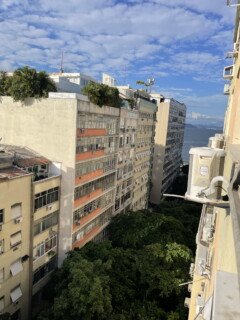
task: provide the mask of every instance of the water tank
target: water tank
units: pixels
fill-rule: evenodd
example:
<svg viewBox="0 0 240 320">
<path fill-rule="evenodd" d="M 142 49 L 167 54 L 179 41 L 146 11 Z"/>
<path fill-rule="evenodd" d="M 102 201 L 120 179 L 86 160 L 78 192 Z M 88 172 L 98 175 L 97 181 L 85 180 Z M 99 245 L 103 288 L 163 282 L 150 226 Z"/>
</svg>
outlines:
<svg viewBox="0 0 240 320">
<path fill-rule="evenodd" d="M 213 180 L 214 182 L 214 187 L 217 185 L 215 180 L 219 178 L 216 177 L 222 176 L 223 172 L 223 162 L 225 154 L 224 150 L 217 148 L 201 147 L 203 148 L 192 148 L 189 153 L 190 155 L 189 169 L 188 186 L 185 196 L 187 200 L 203 203 L 213 203 L 218 198 L 222 191 L 216 187 L 216 191 L 215 194 L 211 194 L 206 196 L 207 192 L 206 192 L 210 187 Z"/>
</svg>

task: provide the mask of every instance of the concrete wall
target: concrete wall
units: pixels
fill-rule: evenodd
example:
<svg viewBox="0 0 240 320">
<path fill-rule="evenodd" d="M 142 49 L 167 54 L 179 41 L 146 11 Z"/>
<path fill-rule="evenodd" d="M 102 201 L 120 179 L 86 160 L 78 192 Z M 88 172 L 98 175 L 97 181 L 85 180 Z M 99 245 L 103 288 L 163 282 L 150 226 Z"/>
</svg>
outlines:
<svg viewBox="0 0 240 320">
<path fill-rule="evenodd" d="M 165 154 L 166 141 L 168 129 L 169 119 L 169 115 L 170 103 L 165 102 L 158 105 L 157 118 L 155 133 L 155 140 L 153 160 L 152 181 L 153 186 L 152 187 L 150 195 L 150 202 L 154 204 L 158 204 L 160 203 L 162 183 L 163 177 L 163 169 Z"/>
<path fill-rule="evenodd" d="M 13 103 L 12 97 L 3 97 L 0 103 L 0 136 L 2 139 L 1 143 L 25 146 L 30 148 L 53 161 L 62 162 L 61 173 L 62 177 L 60 213 L 59 258 L 60 263 L 64 260 L 66 252 L 71 249 L 71 241 L 72 209 L 73 203 L 75 172 L 74 174 L 75 162 L 76 136 L 77 99 L 58 99 L 50 98 L 41 100 L 27 99 L 26 103 L 17 102 Z"/>
</svg>

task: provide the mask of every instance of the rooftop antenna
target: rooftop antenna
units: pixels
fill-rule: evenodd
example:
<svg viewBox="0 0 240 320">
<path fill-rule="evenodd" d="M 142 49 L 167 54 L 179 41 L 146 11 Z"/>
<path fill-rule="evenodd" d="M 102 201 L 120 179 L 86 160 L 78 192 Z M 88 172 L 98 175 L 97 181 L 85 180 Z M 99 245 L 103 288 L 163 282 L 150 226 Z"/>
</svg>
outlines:
<svg viewBox="0 0 240 320">
<path fill-rule="evenodd" d="M 60 72 L 63 73 L 64 73 L 63 66 L 63 50 L 61 56 L 61 61 Z"/>
<path fill-rule="evenodd" d="M 227 0 L 227 6 L 232 7 L 240 6 L 240 4 L 237 0 L 237 3 L 234 3 L 234 0 Z"/>
</svg>

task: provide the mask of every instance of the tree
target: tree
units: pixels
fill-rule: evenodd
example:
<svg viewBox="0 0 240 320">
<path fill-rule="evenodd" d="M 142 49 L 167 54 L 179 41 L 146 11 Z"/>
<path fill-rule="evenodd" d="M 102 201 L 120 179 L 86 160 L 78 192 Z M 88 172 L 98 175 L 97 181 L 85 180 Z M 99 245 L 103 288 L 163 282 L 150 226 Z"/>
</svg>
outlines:
<svg viewBox="0 0 240 320">
<path fill-rule="evenodd" d="M 83 88 L 82 93 L 88 96 L 89 100 L 100 107 L 103 107 L 104 105 L 112 107 L 119 108 L 121 107 L 122 101 L 119 95 L 119 93 L 118 89 L 101 83 L 98 83 L 91 81 Z"/>
<path fill-rule="evenodd" d="M 11 81 L 12 77 L 7 76 L 7 73 L 3 71 L 0 71 L 0 96 L 5 96 L 9 95 L 9 89 L 11 85 Z"/>
<path fill-rule="evenodd" d="M 188 274 L 189 266 L 192 260 L 192 253 L 189 245 L 195 240 L 195 233 L 188 233 L 192 226 L 196 232 L 195 223 L 201 213 L 193 205 L 169 202 L 163 202 L 160 206 L 155 208 L 151 211 L 147 210 L 136 212 L 131 212 L 117 216 L 110 225 L 110 240 L 99 243 L 88 243 L 85 247 L 69 252 L 68 256 L 63 265 L 55 274 L 50 285 L 53 289 L 52 296 L 49 301 L 53 306 L 39 315 L 38 320 L 68 320 L 72 319 L 101 320 L 181 320 L 186 319 L 186 311 L 183 307 L 183 303 L 186 293 L 184 287 L 179 287 L 180 283 L 188 281 Z M 195 220 L 190 218 L 195 215 Z M 191 221 L 186 224 L 185 220 Z"/>
<path fill-rule="evenodd" d="M 13 75 L 11 78 L 11 85 L 10 85 L 7 93 L 13 97 L 14 101 L 23 101 L 27 98 L 33 97 L 37 99 L 47 97 L 49 92 L 53 92 L 57 91 L 56 87 L 53 81 L 49 77 L 46 72 L 42 71 L 38 73 L 35 69 L 27 67 L 19 68 L 14 71 Z"/>
</svg>

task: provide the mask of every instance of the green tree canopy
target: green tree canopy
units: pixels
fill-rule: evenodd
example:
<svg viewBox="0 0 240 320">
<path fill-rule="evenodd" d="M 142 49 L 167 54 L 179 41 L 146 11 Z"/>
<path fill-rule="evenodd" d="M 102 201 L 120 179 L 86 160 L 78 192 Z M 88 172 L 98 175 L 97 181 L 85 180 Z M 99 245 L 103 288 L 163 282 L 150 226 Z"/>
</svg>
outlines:
<svg viewBox="0 0 240 320">
<path fill-rule="evenodd" d="M 166 202 L 152 210 L 145 210 L 137 212 L 132 212 L 120 215 L 114 218 L 110 226 L 110 240 L 98 244 L 89 243 L 81 249 L 77 249 L 69 253 L 62 266 L 55 274 L 51 283 L 52 295 L 49 299 L 53 306 L 39 315 L 38 320 L 84 319 L 89 320 L 101 319 L 116 320 L 181 320 L 186 319 L 186 311 L 183 307 L 184 297 L 186 293 L 184 287 L 179 287 L 180 283 L 187 281 L 189 268 L 193 256 L 188 244 L 195 241 L 188 234 L 190 227 L 196 232 L 200 209 L 189 204 Z M 184 219 L 190 220 L 186 225 Z"/>
<path fill-rule="evenodd" d="M 0 96 L 8 95 L 12 96 L 15 101 L 23 101 L 27 98 L 38 98 L 36 99 L 47 97 L 49 92 L 53 92 L 57 91 L 55 84 L 49 77 L 46 72 L 42 71 L 38 72 L 34 69 L 26 66 L 15 70 L 12 76 L 7 76 L 7 74 L 3 72 L 0 75 Z"/>
<path fill-rule="evenodd" d="M 83 88 L 82 93 L 88 96 L 89 100 L 100 107 L 103 107 L 104 105 L 117 108 L 120 108 L 122 104 L 122 101 L 119 95 L 119 93 L 118 89 L 101 83 L 98 83 L 91 81 Z"/>
</svg>

